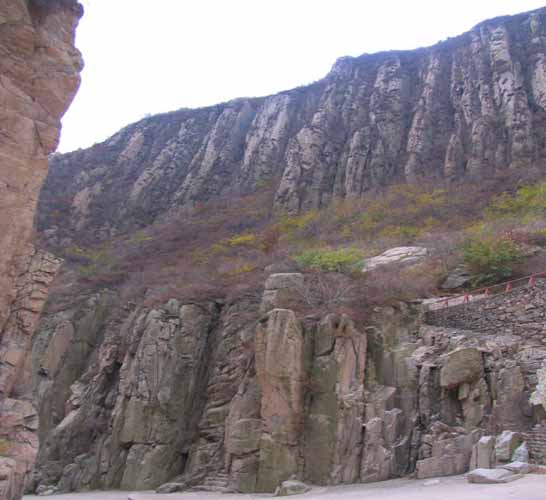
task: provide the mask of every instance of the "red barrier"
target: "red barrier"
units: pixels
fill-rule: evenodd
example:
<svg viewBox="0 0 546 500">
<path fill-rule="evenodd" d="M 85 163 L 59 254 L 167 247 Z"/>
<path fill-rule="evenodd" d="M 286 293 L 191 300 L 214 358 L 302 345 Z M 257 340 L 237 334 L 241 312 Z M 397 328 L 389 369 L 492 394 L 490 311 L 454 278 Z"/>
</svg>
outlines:
<svg viewBox="0 0 546 500">
<path fill-rule="evenodd" d="M 449 306 L 449 300 L 454 306 L 461 303 L 466 304 L 472 301 L 473 298 L 478 298 L 478 296 L 483 296 L 486 298 L 510 292 L 514 289 L 514 285 L 519 284 L 525 285 L 525 282 L 528 287 L 536 286 L 536 280 L 539 278 L 546 278 L 546 271 L 543 272 L 504 282 L 484 288 L 476 289 L 469 292 L 459 295 L 446 298 L 440 301 L 444 308 Z M 492 288 L 500 291 L 496 292 L 492 292 Z"/>
</svg>

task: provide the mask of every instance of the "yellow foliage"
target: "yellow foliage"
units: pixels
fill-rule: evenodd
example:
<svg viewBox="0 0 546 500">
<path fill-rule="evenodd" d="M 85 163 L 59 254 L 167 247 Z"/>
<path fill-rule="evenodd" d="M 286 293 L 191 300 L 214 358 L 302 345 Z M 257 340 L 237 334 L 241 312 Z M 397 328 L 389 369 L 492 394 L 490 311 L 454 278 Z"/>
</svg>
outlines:
<svg viewBox="0 0 546 500">
<path fill-rule="evenodd" d="M 231 276 L 236 276 L 252 272 L 256 269 L 256 266 L 249 263 L 245 264 L 243 264 L 228 271 L 227 274 Z"/>
<path fill-rule="evenodd" d="M 410 240 L 415 238 L 422 234 L 422 230 L 415 226 L 403 225 L 397 226 L 387 226 L 382 229 L 379 234 L 382 238 Z"/>
<path fill-rule="evenodd" d="M 318 217 L 318 211 L 313 209 L 303 213 L 299 215 L 292 216 L 286 215 L 281 216 L 279 223 L 279 227 L 281 234 L 285 234 L 292 235 L 296 232 L 300 230 L 305 229 L 311 222 L 315 221 Z"/>
<path fill-rule="evenodd" d="M 226 240 L 226 244 L 231 247 L 237 247 L 241 246 L 252 247 L 256 246 L 257 242 L 257 235 L 250 233 L 235 235 L 230 238 Z"/>
</svg>

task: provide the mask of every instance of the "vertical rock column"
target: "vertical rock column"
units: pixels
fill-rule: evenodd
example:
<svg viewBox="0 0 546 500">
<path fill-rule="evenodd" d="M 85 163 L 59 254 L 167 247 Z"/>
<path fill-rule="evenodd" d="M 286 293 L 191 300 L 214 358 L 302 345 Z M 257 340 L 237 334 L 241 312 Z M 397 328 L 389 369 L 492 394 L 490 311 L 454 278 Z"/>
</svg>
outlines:
<svg viewBox="0 0 546 500">
<path fill-rule="evenodd" d="M 256 370 L 262 393 L 261 414 L 263 429 L 260 441 L 259 463 L 256 490 L 260 492 L 271 492 L 284 480 L 301 470 L 298 445 L 303 432 L 304 394 L 304 385 L 306 380 L 304 335 L 300 324 L 293 311 L 284 309 L 273 309 L 257 327 L 256 340 Z"/>
<path fill-rule="evenodd" d="M 359 480 L 362 449 L 364 405 L 364 390 L 367 344 L 367 337 L 356 329 L 352 321 L 345 315 L 328 314 L 317 326 L 315 337 L 310 389 L 311 396 L 305 424 L 305 478 L 314 484 L 334 484 L 355 482 Z"/>
<path fill-rule="evenodd" d="M 17 498 L 20 493 L 23 477 L 33 459 L 35 416 L 30 403 L 21 400 L 21 394 L 14 390 L 24 376 L 24 367 L 34 323 L 45 301 L 51 275 L 55 273 L 56 263 L 38 269 L 42 258 L 30 244 L 37 198 L 47 171 L 47 155 L 56 149 L 60 131 L 60 119 L 74 96 L 79 84 L 79 75 L 82 65 L 80 54 L 74 47 L 74 33 L 83 9 L 75 0 L 3 0 L 0 4 L 0 497 L 8 499 Z"/>
</svg>

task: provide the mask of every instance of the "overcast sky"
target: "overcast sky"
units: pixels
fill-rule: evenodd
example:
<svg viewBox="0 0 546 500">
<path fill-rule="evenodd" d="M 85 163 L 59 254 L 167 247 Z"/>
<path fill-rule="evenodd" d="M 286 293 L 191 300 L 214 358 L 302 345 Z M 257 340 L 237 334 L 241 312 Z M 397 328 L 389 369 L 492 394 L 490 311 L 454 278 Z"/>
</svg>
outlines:
<svg viewBox="0 0 546 500">
<path fill-rule="evenodd" d="M 102 141 L 124 126 L 147 115 L 188 107 L 205 106 L 238 97 L 266 95 L 314 81 L 324 76 L 338 57 L 394 49 L 409 49 L 433 44 L 448 37 L 458 35 L 483 20 L 501 15 L 512 14 L 541 7 L 545 0 L 232 0 L 81 0 L 86 12 L 78 27 L 77 42 L 86 62 L 79 93 L 64 119 L 60 151 L 66 152 Z"/>
</svg>

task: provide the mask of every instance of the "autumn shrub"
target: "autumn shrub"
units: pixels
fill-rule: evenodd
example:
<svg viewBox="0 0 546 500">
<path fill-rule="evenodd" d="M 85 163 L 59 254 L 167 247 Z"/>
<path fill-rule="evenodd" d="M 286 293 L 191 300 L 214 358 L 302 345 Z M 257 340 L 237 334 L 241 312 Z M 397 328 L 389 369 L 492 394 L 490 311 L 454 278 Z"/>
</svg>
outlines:
<svg viewBox="0 0 546 500">
<path fill-rule="evenodd" d="M 494 283 L 508 278 L 512 276 L 514 265 L 521 259 L 522 255 L 517 243 L 509 239 L 498 239 L 492 235 L 475 240 L 467 240 L 463 246 L 463 260 L 474 276 L 473 281 L 473 285 Z"/>
<path fill-rule="evenodd" d="M 316 271 L 305 274 L 305 279 L 303 284 L 294 288 L 295 297 L 299 301 L 299 305 L 293 302 L 287 305 L 299 312 L 319 312 L 323 315 L 325 311 L 334 312 L 338 307 L 347 305 L 353 301 L 357 293 L 358 287 L 358 281 L 353 278 L 342 273 Z"/>
<path fill-rule="evenodd" d="M 503 216 L 515 216 L 520 217 L 536 215 L 542 216 L 546 214 L 546 182 L 539 182 L 539 183 L 523 186 L 518 189 L 515 194 L 504 193 L 495 197 L 486 211 L 490 217 Z"/>
<path fill-rule="evenodd" d="M 333 272 L 350 272 L 362 267 L 363 256 L 361 251 L 353 248 L 345 248 L 331 249 L 325 248 L 323 249 L 316 249 L 307 251 L 297 255 L 294 259 L 302 269 L 309 269 Z"/>
<path fill-rule="evenodd" d="M 365 280 L 361 288 L 361 295 L 368 305 L 379 305 L 395 301 L 409 301 L 428 297 L 434 295 L 437 291 L 437 285 L 443 271 L 434 259 L 421 264 L 414 266 L 394 265 L 382 266 L 365 274 Z"/>
<path fill-rule="evenodd" d="M 3 439 L 0 439 L 0 456 L 6 456 L 7 454 L 10 450 L 10 444 L 7 440 Z"/>
</svg>

